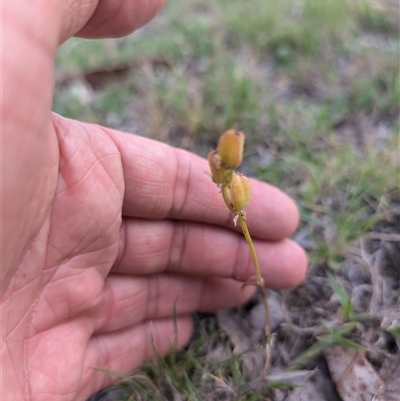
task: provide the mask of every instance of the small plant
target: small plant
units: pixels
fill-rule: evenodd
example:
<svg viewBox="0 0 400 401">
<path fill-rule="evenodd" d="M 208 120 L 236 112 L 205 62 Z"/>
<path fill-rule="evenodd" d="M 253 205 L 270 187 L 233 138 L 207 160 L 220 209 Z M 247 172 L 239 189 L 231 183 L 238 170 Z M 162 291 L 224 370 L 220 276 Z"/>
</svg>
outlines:
<svg viewBox="0 0 400 401">
<path fill-rule="evenodd" d="M 318 357 L 328 348 L 335 345 L 342 346 L 340 347 L 364 351 L 368 349 L 346 338 L 345 336 L 356 330 L 357 326 L 355 322 L 351 322 L 344 325 L 342 327 L 334 328 L 329 327 L 328 325 L 321 321 L 321 325 L 326 330 L 326 334 L 316 337 L 316 342 L 290 362 L 290 366 L 285 370 L 290 371 L 294 371 L 299 369 L 306 364 L 309 359 Z"/>
<path fill-rule="evenodd" d="M 332 288 L 337 296 L 341 305 L 341 310 L 342 320 L 346 321 L 350 320 L 351 315 L 354 314 L 354 306 L 352 302 L 351 297 L 348 296 L 345 291 L 341 286 L 333 274 L 327 272 L 327 275 Z"/>
<path fill-rule="evenodd" d="M 255 271 L 255 275 L 245 282 L 242 286 L 252 285 L 256 285 L 260 292 L 265 310 L 265 321 L 264 328 L 266 339 L 266 361 L 263 376 L 265 379 L 270 362 L 271 349 L 270 330 L 270 315 L 267 297 L 265 291 L 264 280 L 261 275 L 259 264 L 255 248 L 249 231 L 246 222 L 246 213 L 244 209 L 250 201 L 251 195 L 251 186 L 249 180 L 245 176 L 234 171 L 242 163 L 245 138 L 244 133 L 231 129 L 223 134 L 219 139 L 217 149 L 209 152 L 208 156 L 208 160 L 211 172 L 211 179 L 221 190 L 222 196 L 227 207 L 234 215 L 234 224 L 239 224 L 250 249 Z"/>
</svg>

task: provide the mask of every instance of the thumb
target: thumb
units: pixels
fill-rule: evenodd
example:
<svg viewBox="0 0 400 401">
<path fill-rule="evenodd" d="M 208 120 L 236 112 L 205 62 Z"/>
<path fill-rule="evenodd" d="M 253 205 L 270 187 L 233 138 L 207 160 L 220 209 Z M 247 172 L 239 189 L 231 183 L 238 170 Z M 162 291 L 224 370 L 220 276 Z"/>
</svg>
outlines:
<svg viewBox="0 0 400 401">
<path fill-rule="evenodd" d="M 61 1 L 57 2 L 59 6 L 58 14 L 61 15 L 61 20 L 60 30 L 58 35 L 60 43 L 75 35 L 90 38 L 118 37 L 126 35 L 146 24 L 154 17 L 164 4 L 165 0 L 69 0 L 64 3 Z"/>
</svg>

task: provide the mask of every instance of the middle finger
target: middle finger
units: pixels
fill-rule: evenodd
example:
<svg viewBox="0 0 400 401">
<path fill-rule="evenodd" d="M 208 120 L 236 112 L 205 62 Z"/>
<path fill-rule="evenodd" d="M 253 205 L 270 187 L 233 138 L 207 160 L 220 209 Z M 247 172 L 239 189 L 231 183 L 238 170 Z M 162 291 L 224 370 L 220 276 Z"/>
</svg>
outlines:
<svg viewBox="0 0 400 401">
<path fill-rule="evenodd" d="M 112 273 L 131 274 L 135 275 L 156 273 L 167 271 L 189 275 L 216 276 L 243 281 L 254 275 L 254 268 L 248 246 L 243 235 L 221 227 L 196 223 L 167 220 L 159 221 L 132 219 L 124 219 L 122 224 L 120 237 L 121 241 L 120 252 L 116 262 L 112 269 Z M 275 289 L 292 287 L 300 283 L 304 277 L 306 271 L 307 261 L 305 254 L 301 247 L 289 239 L 278 241 L 270 241 L 254 240 L 255 245 L 266 286 Z"/>
</svg>

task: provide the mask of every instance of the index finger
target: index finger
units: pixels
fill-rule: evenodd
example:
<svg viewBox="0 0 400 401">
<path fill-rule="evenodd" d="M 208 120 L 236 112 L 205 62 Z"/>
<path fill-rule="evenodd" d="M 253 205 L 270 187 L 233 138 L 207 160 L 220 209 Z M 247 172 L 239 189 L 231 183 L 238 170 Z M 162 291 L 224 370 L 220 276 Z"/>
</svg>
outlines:
<svg viewBox="0 0 400 401">
<path fill-rule="evenodd" d="M 204 159 L 181 149 L 177 149 L 162 143 L 148 139 L 111 130 L 107 131 L 120 149 L 125 181 L 125 194 L 123 208 L 123 216 L 150 219 L 173 219 L 200 222 L 233 228 L 233 216 L 224 203 L 218 187 L 204 176 L 204 171 L 209 171 L 208 162 Z M 252 191 L 252 198 L 246 209 L 248 226 L 253 236 L 265 239 L 281 239 L 291 235 L 297 227 L 299 217 L 296 205 L 289 197 L 274 186 L 251 179 Z"/>
</svg>

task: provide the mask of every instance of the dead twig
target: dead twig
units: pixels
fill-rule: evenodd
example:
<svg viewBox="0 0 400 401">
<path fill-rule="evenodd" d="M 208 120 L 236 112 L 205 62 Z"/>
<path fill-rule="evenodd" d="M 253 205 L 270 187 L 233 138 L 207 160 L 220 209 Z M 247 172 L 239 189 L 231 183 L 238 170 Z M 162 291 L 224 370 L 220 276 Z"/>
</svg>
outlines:
<svg viewBox="0 0 400 401">
<path fill-rule="evenodd" d="M 369 239 L 385 241 L 390 242 L 400 242 L 400 234 L 392 233 L 373 232 L 369 232 L 365 237 Z"/>
<path fill-rule="evenodd" d="M 360 243 L 361 255 L 365 263 L 369 270 L 371 276 L 372 292 L 370 302 L 369 312 L 373 314 L 377 313 L 380 309 L 379 305 L 382 304 L 382 280 L 381 276 L 379 272 L 379 268 L 382 263 L 383 254 L 383 250 L 384 249 L 380 248 L 372 254 L 369 253 L 368 248 L 368 239 L 364 237 L 360 239 Z"/>
</svg>

